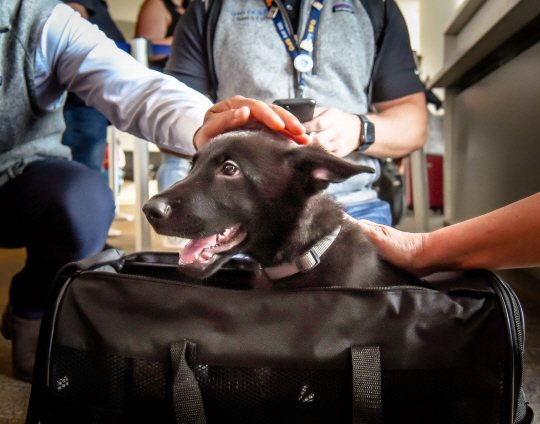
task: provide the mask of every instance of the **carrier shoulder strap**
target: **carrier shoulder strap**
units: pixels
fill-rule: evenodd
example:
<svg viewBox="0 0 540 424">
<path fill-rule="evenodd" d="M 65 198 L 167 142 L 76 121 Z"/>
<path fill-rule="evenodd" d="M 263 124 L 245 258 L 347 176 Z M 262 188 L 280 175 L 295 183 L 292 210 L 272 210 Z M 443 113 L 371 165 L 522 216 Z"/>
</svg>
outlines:
<svg viewBox="0 0 540 424">
<path fill-rule="evenodd" d="M 382 41 L 382 35 L 385 27 L 386 13 L 386 0 L 361 0 L 361 2 L 367 12 L 372 24 L 374 30 L 374 34 L 376 53 L 377 54 L 380 48 L 380 45 Z"/>
<path fill-rule="evenodd" d="M 361 0 L 362 3 L 371 21 L 374 30 L 375 50 L 369 85 L 367 93 L 368 99 L 368 104 L 371 105 L 373 74 L 377 57 L 382 43 L 383 35 L 386 23 L 386 0 Z"/>
</svg>

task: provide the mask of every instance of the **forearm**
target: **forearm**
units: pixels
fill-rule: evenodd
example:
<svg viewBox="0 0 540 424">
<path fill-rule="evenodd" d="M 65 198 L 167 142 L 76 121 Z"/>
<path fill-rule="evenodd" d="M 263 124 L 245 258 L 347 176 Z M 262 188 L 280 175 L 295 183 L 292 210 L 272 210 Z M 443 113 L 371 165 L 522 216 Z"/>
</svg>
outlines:
<svg viewBox="0 0 540 424">
<path fill-rule="evenodd" d="M 368 155 L 381 158 L 389 157 L 396 158 L 402 157 L 423 146 L 427 138 L 427 110 L 424 92 L 387 102 L 376 104 L 377 113 L 370 113 L 366 115 L 374 124 L 375 128 L 375 142 L 366 152 Z"/>
<path fill-rule="evenodd" d="M 525 267 L 540 266 L 540 193 L 539 193 L 495 211 L 433 232 L 425 237 L 423 245 L 418 251 L 414 259 L 419 267 L 432 271 L 447 269 L 476 269 L 480 268 L 492 270 Z"/>
<path fill-rule="evenodd" d="M 182 154 L 194 154 L 193 135 L 203 122 L 204 114 L 213 105 L 208 99 L 183 85 L 172 77 L 150 70 L 139 64 L 129 55 L 121 51 L 100 31 L 73 13 L 63 13 L 54 14 L 62 6 L 57 6 L 50 17 L 56 20 L 49 23 L 49 30 L 44 51 L 48 52 L 51 69 L 56 69 L 56 75 L 60 84 L 68 90 L 74 92 L 85 100 L 87 104 L 101 111 L 118 128 L 161 145 Z"/>
<path fill-rule="evenodd" d="M 160 38 L 156 38 L 149 40 L 155 45 L 171 45 L 173 41 L 173 37 L 171 35 L 170 37 Z"/>
</svg>

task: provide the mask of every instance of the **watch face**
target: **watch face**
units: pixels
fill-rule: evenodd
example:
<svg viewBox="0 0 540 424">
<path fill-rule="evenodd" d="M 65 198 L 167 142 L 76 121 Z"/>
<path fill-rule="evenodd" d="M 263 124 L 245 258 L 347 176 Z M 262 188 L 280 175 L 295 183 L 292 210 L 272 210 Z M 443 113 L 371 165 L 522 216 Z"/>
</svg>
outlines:
<svg viewBox="0 0 540 424">
<path fill-rule="evenodd" d="M 375 136 L 374 129 L 374 124 L 371 122 L 365 122 L 364 120 L 364 129 L 363 140 L 364 144 L 372 144 L 374 141 Z"/>
<path fill-rule="evenodd" d="M 362 141 L 361 145 L 358 150 L 362 152 L 369 148 L 373 144 L 375 140 L 375 135 L 374 124 L 366 117 L 362 115 L 357 115 L 360 117 L 362 124 Z"/>
</svg>

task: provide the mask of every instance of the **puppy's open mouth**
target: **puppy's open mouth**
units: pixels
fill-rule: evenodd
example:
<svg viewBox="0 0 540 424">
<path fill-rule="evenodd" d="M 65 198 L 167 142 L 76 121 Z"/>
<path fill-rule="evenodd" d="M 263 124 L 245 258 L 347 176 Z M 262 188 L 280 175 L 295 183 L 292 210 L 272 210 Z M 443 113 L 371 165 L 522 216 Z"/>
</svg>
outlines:
<svg viewBox="0 0 540 424">
<path fill-rule="evenodd" d="M 226 229 L 220 233 L 202 239 L 190 240 L 181 253 L 180 252 L 179 265 L 185 265 L 198 264 L 204 266 L 210 264 L 215 259 L 218 253 L 227 251 L 236 246 L 244 240 L 247 234 L 242 228 L 240 224 Z"/>
</svg>

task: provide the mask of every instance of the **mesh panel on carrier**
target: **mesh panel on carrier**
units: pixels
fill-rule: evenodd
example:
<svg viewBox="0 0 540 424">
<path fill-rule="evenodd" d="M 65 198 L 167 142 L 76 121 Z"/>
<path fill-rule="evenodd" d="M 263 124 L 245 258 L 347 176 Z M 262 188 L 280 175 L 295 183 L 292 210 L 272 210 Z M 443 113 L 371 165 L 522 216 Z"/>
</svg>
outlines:
<svg viewBox="0 0 540 424">
<path fill-rule="evenodd" d="M 348 423 L 352 422 L 352 383 L 350 370 L 340 369 L 254 368 L 196 365 L 194 371 L 201 390 L 208 423 L 308 423 L 313 424 Z M 85 405 L 96 410 L 96 423 L 108 424 L 97 411 L 103 409 L 115 411 L 135 422 L 143 422 L 158 411 L 161 417 L 159 422 L 175 422 L 172 406 L 172 373 L 170 364 L 89 352 L 62 346 L 53 346 L 49 391 L 61 401 Z M 502 390 L 505 377 L 504 367 L 500 364 L 462 368 L 417 370 L 382 370 L 383 423 L 413 422 L 417 424 L 477 424 L 502 422 L 506 412 L 503 408 L 506 393 Z"/>
</svg>

